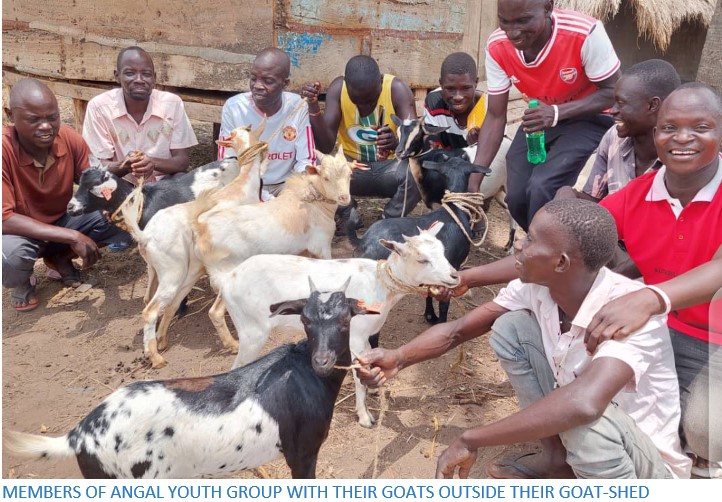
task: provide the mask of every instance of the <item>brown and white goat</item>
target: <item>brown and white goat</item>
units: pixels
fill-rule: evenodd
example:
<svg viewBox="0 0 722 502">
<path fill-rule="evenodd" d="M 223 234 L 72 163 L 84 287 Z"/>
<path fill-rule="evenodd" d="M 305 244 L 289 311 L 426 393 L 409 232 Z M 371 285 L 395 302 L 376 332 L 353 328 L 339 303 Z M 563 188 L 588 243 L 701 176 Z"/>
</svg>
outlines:
<svg viewBox="0 0 722 502">
<path fill-rule="evenodd" d="M 125 210 L 125 220 L 139 243 L 139 249 L 148 266 L 148 286 L 145 298 L 146 305 L 143 311 L 144 327 L 144 352 L 149 357 L 154 368 L 164 367 L 166 362 L 159 352 L 167 347 L 167 332 L 171 321 L 181 302 L 204 272 L 203 262 L 198 258 L 194 250 L 194 240 L 192 225 L 199 212 L 214 203 L 227 209 L 233 206 L 258 202 L 261 185 L 261 177 L 266 166 L 265 155 L 266 144 L 258 140 L 257 131 L 252 131 L 248 128 L 238 128 L 233 131 L 229 140 L 218 143 L 236 150 L 241 167 L 238 175 L 232 182 L 215 192 L 203 194 L 195 201 L 177 205 L 159 211 L 142 232 L 136 225 L 139 204 L 132 201 Z M 238 352 L 238 344 L 227 329 L 217 331 L 224 347 L 234 353 Z M 156 334 L 156 323 L 161 312 L 163 315 Z"/>
</svg>

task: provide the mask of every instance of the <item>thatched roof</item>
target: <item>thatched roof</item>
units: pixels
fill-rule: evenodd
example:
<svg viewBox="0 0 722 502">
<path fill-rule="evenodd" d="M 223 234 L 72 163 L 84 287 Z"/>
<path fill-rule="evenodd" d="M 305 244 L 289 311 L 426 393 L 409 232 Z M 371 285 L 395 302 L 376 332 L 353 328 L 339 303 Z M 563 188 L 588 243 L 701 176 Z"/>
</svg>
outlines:
<svg viewBox="0 0 722 502">
<path fill-rule="evenodd" d="M 707 28 L 710 24 L 715 8 L 716 0 L 626 0 L 632 7 L 635 12 L 639 34 L 649 39 L 663 52 L 667 50 L 673 33 L 684 21 L 698 21 Z M 556 0 L 555 5 L 560 8 L 575 10 L 588 14 L 604 21 L 609 21 L 620 9 L 623 0 Z"/>
</svg>

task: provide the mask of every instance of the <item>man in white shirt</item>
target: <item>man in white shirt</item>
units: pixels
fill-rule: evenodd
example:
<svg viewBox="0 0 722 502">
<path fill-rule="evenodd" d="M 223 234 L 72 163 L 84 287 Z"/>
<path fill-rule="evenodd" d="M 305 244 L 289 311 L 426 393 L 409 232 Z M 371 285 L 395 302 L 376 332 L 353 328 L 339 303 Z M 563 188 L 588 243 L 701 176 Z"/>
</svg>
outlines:
<svg viewBox="0 0 722 502">
<path fill-rule="evenodd" d="M 256 56 L 251 70 L 250 91 L 236 95 L 225 102 L 222 112 L 220 139 L 226 138 L 235 127 L 248 126 L 255 128 L 265 120 L 265 127 L 260 139 L 269 143 L 267 170 L 263 176 L 263 189 L 273 195 L 278 195 L 282 189 L 287 178 L 293 172 L 304 172 L 307 165 L 314 164 L 316 160 L 314 140 L 309 121 L 307 104 L 298 95 L 284 91 L 289 82 L 290 68 L 290 59 L 286 53 L 277 48 L 265 48 Z M 218 158 L 226 158 L 234 156 L 236 152 L 219 147 Z"/>
<path fill-rule="evenodd" d="M 440 355 L 463 342 L 481 335 L 493 326 L 490 341 L 519 398 L 521 410 L 500 421 L 466 430 L 440 457 L 436 477 L 453 477 L 458 466 L 460 477 L 467 477 L 476 459 L 478 448 L 541 440 L 543 452 L 488 466 L 487 475 L 498 478 L 552 478 L 575 476 L 582 478 L 682 478 L 690 476 L 691 461 L 683 454 L 678 435 L 680 415 L 679 394 L 669 333 L 663 318 L 654 318 L 620 344 L 602 345 L 594 356 L 586 354 L 584 332 L 596 311 L 608 301 L 645 286 L 603 268 L 613 254 L 617 240 L 616 223 L 605 209 L 589 201 L 568 199 L 549 202 L 533 218 L 527 237 L 515 244 L 514 264 L 519 276 L 494 299 L 454 322 L 437 325 L 395 350 L 377 349 L 360 355 L 359 363 L 372 365 L 370 370 L 359 370 L 360 378 L 369 385 L 379 385 L 405 367 Z"/>
</svg>

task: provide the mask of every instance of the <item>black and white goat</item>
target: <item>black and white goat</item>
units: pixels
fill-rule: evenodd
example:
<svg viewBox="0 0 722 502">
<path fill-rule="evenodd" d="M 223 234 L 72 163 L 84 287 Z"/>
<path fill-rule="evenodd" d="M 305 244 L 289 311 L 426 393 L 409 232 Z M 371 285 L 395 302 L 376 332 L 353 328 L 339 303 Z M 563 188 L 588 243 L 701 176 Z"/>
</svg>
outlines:
<svg viewBox="0 0 722 502">
<path fill-rule="evenodd" d="M 8 431 L 5 437 L 5 447 L 16 454 L 36 458 L 76 457 L 82 475 L 87 478 L 185 478 L 222 475 L 258 466 L 284 455 L 294 478 L 315 478 L 318 453 L 328 434 L 336 400 L 346 373 L 341 367 L 350 367 L 349 328 L 352 316 L 368 313 L 356 300 L 344 296 L 349 279 L 339 292 L 320 293 L 309 278 L 311 290 L 310 298 L 285 302 L 271 306 L 271 315 L 300 315 L 308 339 L 296 344 L 279 347 L 251 364 L 216 376 L 180 379 L 136 382 L 116 390 L 65 436 L 51 437 Z"/>
<path fill-rule="evenodd" d="M 470 243 L 466 235 L 471 235 L 470 215 L 452 202 L 449 206 L 462 228 L 444 207 L 439 207 L 424 215 L 379 220 L 372 224 L 360 240 L 356 234 L 358 215 L 355 211 L 351 213 L 346 230 L 350 240 L 355 249 L 355 254 L 362 257 L 376 260 L 388 258 L 390 250 L 381 244 L 382 240 L 391 241 L 400 241 L 404 235 L 412 236 L 419 233 L 421 229 L 426 229 L 439 222 L 444 223 L 436 236 L 443 245 L 445 258 L 457 271 L 466 259 L 470 249 Z M 487 173 L 489 169 L 485 169 L 459 157 L 453 157 L 444 162 L 423 161 L 422 165 L 427 181 L 429 177 L 426 173 L 438 174 L 437 183 L 452 192 L 466 192 L 470 173 Z M 430 323 L 446 322 L 449 308 L 449 302 L 440 303 L 438 318 L 435 313 L 431 296 L 426 299 L 425 319 Z"/>
<path fill-rule="evenodd" d="M 393 114 L 392 119 L 398 128 L 399 144 L 395 153 L 398 159 L 408 159 L 411 172 L 416 180 L 424 202 L 431 209 L 433 202 L 438 202 L 443 194 L 443 180 L 432 171 L 422 169 L 421 165 L 423 161 L 432 161 L 441 162 L 451 157 L 460 157 L 468 161 L 473 161 L 476 155 L 476 144 L 462 149 L 447 150 L 431 148 L 430 136 L 446 131 L 447 127 L 432 126 L 425 124 L 423 118 L 402 120 Z M 488 212 L 489 205 L 492 199 L 497 201 L 507 212 L 510 228 L 508 241 L 504 248 L 508 253 L 512 248 L 517 226 L 511 215 L 505 202 L 507 173 L 506 158 L 511 142 L 510 138 L 504 137 L 497 153 L 489 168 L 490 172 L 486 173 L 480 186 L 480 192 L 483 196 L 485 202 L 484 211 Z M 467 192 L 466 186 L 462 191 Z"/>
<path fill-rule="evenodd" d="M 238 163 L 232 158 L 212 162 L 186 173 L 143 185 L 142 190 L 144 202 L 139 224 L 140 229 L 144 229 L 146 224 L 161 209 L 193 200 L 202 192 L 227 185 L 238 175 L 239 169 Z M 110 172 L 106 168 L 95 166 L 84 171 L 80 178 L 78 190 L 68 204 L 67 210 L 70 215 L 75 216 L 96 211 L 106 211 L 111 215 L 115 213 L 135 188 L 132 184 Z"/>
</svg>

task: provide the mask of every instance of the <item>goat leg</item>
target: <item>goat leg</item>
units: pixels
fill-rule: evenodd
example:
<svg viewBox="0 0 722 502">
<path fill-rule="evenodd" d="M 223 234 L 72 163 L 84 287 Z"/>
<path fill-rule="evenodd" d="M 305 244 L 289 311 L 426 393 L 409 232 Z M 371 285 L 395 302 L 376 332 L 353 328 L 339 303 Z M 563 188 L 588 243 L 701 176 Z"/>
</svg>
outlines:
<svg viewBox="0 0 722 502">
<path fill-rule="evenodd" d="M 446 323 L 447 321 L 449 308 L 450 306 L 450 302 L 439 302 L 439 323 Z"/>
<path fill-rule="evenodd" d="M 217 333 L 222 342 L 224 348 L 236 355 L 239 351 L 239 342 L 233 338 L 225 321 L 226 306 L 219 292 L 214 302 L 209 311 L 209 317 L 216 330 Z"/>
<path fill-rule="evenodd" d="M 436 315 L 433 304 L 433 299 L 430 295 L 426 299 L 426 306 L 424 315 L 425 319 L 429 324 L 434 325 L 439 322 L 439 317 Z"/>
</svg>

